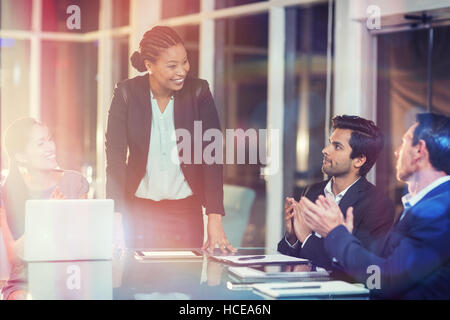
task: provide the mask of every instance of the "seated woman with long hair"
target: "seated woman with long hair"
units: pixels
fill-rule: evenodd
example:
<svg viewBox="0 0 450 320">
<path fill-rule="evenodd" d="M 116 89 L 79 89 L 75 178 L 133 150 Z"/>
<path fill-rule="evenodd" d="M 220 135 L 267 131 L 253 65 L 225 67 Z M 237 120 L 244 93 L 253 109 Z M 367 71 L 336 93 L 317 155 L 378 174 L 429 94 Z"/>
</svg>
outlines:
<svg viewBox="0 0 450 320">
<path fill-rule="evenodd" d="M 14 122 L 7 130 L 5 136 L 5 147 L 10 159 L 9 173 L 2 188 L 1 193 L 5 211 L 2 212 L 2 228 L 3 240 L 6 246 L 12 269 L 8 283 L 3 289 L 3 299 L 24 298 L 25 274 L 22 260 L 25 211 L 25 202 L 30 199 L 70 199 L 85 198 L 89 189 L 89 185 L 86 179 L 78 172 L 60 169 L 56 160 L 56 148 L 48 128 L 40 122 L 32 118 L 22 118 Z"/>
</svg>

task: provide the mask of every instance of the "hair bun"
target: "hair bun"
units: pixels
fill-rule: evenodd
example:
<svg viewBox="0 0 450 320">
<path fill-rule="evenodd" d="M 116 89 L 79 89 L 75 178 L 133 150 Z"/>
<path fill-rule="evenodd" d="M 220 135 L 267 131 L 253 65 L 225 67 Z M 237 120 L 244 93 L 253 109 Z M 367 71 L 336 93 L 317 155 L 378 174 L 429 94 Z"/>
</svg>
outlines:
<svg viewBox="0 0 450 320">
<path fill-rule="evenodd" d="M 130 58 L 130 59 L 132 66 L 140 72 L 144 72 L 147 71 L 144 61 L 142 58 L 141 54 L 137 51 L 135 51 Z"/>
</svg>

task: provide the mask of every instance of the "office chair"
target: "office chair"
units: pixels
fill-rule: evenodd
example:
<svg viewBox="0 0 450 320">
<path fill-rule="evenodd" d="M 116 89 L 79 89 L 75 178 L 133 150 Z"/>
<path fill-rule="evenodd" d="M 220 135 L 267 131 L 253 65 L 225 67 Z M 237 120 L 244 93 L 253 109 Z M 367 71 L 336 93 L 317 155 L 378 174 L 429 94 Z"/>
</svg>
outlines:
<svg viewBox="0 0 450 320">
<path fill-rule="evenodd" d="M 224 191 L 224 201 L 225 215 L 222 219 L 222 224 L 227 237 L 231 244 L 235 247 L 240 247 L 250 216 L 251 209 L 256 195 L 254 190 L 245 187 L 225 184 L 223 189 Z M 207 240 L 207 216 L 204 214 L 204 239 Z"/>
</svg>

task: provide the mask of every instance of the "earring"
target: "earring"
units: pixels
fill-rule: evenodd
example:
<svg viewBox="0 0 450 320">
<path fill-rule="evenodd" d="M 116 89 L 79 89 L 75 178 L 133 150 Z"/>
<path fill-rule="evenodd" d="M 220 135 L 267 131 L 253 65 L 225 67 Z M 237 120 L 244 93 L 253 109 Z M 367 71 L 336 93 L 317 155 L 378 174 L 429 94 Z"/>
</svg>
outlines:
<svg viewBox="0 0 450 320">
<path fill-rule="evenodd" d="M 149 70 L 149 74 L 152 75 L 152 71 Z"/>
</svg>

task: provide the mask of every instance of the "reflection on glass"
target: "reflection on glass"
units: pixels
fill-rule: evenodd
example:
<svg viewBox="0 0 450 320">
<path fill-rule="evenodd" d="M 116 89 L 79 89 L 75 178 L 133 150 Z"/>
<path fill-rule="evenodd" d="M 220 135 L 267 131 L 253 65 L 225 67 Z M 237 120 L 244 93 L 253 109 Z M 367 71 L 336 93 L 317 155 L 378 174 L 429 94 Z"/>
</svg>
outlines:
<svg viewBox="0 0 450 320">
<path fill-rule="evenodd" d="M 1 78 L 0 82 L 1 96 L 1 136 L 3 137 L 5 131 L 10 124 L 18 118 L 28 116 L 30 105 L 30 85 L 29 81 L 30 59 L 30 42 L 27 40 L 20 40 L 1 38 L 0 41 Z M 7 167 L 7 156 L 2 149 L 2 167 Z"/>
<path fill-rule="evenodd" d="M 50 262 L 28 263 L 28 283 L 29 297 L 33 300 L 113 300 L 112 290 L 113 286 L 112 261 L 72 261 L 70 262 Z"/>
<path fill-rule="evenodd" d="M 52 32 L 61 32 L 82 33 L 94 31 L 98 30 L 99 26 L 99 20 L 100 0 L 81 0 L 77 1 L 69 0 L 46 0 L 42 2 L 42 30 Z M 68 7 L 75 4 L 79 9 L 79 14 L 80 28 L 69 29 L 67 23 L 68 21 L 74 23 L 73 19 L 77 18 L 78 13 L 78 9 L 74 10 L 70 9 L 68 14 Z"/>
<path fill-rule="evenodd" d="M 202 274 L 202 262 L 198 260 L 185 261 L 153 259 L 137 260 L 132 256 L 133 262 L 127 260 L 123 280 L 122 290 L 115 291 L 115 299 L 169 299 L 169 297 L 175 299 L 205 299 L 205 293 L 202 287 L 200 286 Z"/>
<path fill-rule="evenodd" d="M 250 130 L 258 133 L 260 129 L 267 129 L 267 97 L 268 39 L 268 13 L 240 18 L 221 19 L 216 21 L 215 30 L 216 34 L 215 81 L 215 101 L 219 111 L 223 129 L 240 129 L 244 131 Z M 265 212 L 265 181 L 259 176 L 264 159 L 258 157 L 255 164 L 249 164 L 250 149 L 249 138 L 244 138 L 245 144 L 241 143 L 240 151 L 244 148 L 246 164 L 237 164 L 238 142 L 234 142 L 234 164 L 224 164 L 224 183 L 248 187 L 256 191 L 256 197 L 246 234 L 243 240 L 243 246 L 262 246 L 264 242 L 264 217 L 261 213 Z M 256 145 L 260 145 L 256 133 Z M 265 154 L 264 150 L 259 154 Z"/>
<path fill-rule="evenodd" d="M 162 3 L 162 18 L 165 19 L 174 17 L 179 16 L 192 14 L 200 12 L 200 0 L 163 0 Z"/>
<path fill-rule="evenodd" d="M 199 25 L 187 25 L 185 26 L 180 26 L 172 28 L 176 31 L 183 41 L 188 54 L 188 57 L 190 65 L 190 70 L 189 75 L 193 77 L 198 77 L 199 67 Z"/>
<path fill-rule="evenodd" d="M 202 283 L 206 282 L 208 286 L 219 286 L 221 283 L 223 271 L 225 266 L 223 264 L 208 258 L 204 255 L 204 260 L 202 266 L 202 274 L 200 283 Z"/>
<path fill-rule="evenodd" d="M 0 25 L 2 30 L 31 30 L 31 20 L 32 4 L 32 0 L 2 0 L 0 3 Z"/>
<path fill-rule="evenodd" d="M 97 99 L 97 83 L 96 79 L 97 71 L 98 43 L 81 43 L 42 41 L 41 97 L 41 120 L 51 128 L 56 144 L 61 151 L 58 155 L 58 161 L 62 167 L 79 171 L 86 164 L 96 165 L 96 135 Z"/>
</svg>

